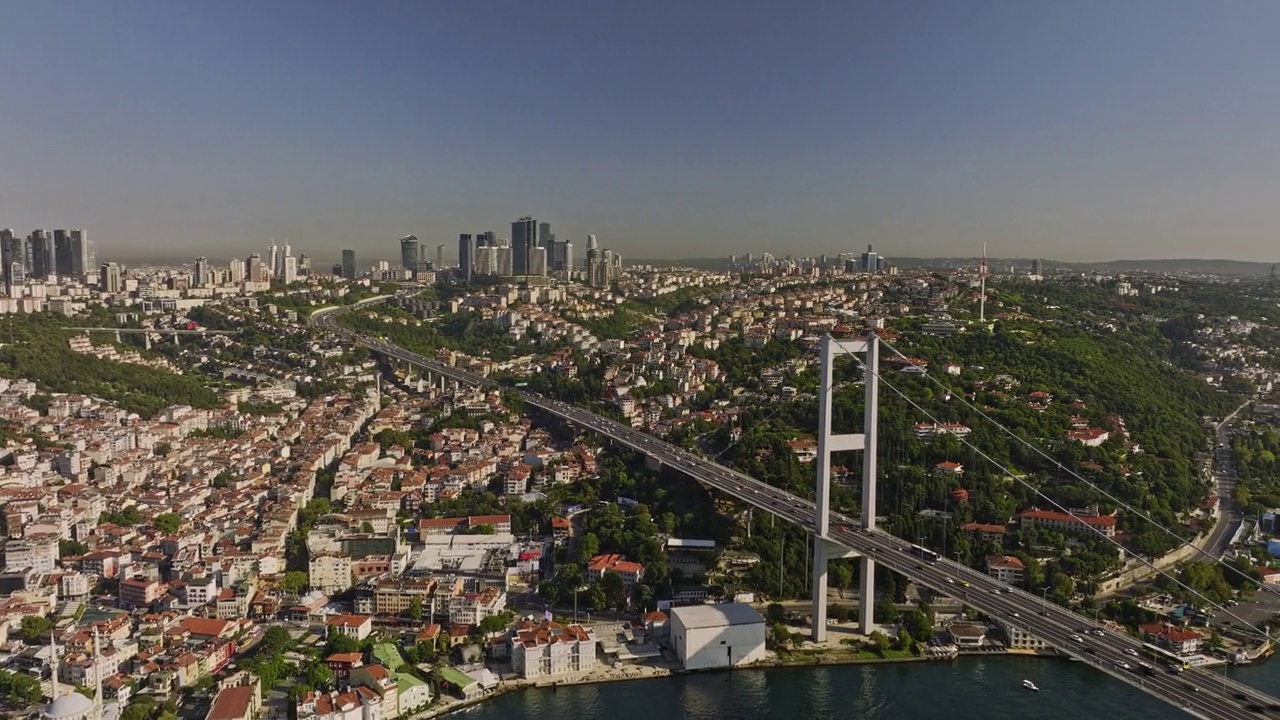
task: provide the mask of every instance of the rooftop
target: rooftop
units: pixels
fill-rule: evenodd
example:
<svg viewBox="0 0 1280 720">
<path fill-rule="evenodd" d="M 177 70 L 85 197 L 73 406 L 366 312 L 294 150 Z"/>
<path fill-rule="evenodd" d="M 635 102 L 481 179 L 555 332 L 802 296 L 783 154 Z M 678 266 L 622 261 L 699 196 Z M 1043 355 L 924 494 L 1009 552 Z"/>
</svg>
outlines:
<svg viewBox="0 0 1280 720">
<path fill-rule="evenodd" d="M 225 688 L 218 693 L 205 720 L 239 720 L 249 715 L 249 709 L 253 701 L 256 690 L 256 686 L 235 686 Z"/>
<path fill-rule="evenodd" d="M 678 619 L 684 628 L 706 628 L 763 623 L 764 619 L 756 610 L 744 603 L 723 603 L 714 605 L 698 605 L 673 608 L 670 612 L 673 619 Z"/>
</svg>

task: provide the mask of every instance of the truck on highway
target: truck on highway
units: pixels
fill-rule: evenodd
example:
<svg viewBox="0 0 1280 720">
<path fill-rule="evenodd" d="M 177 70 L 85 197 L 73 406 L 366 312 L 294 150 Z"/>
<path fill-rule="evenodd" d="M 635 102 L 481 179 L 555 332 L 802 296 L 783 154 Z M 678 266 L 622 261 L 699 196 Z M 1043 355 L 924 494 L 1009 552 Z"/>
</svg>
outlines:
<svg viewBox="0 0 1280 720">
<path fill-rule="evenodd" d="M 917 545 L 910 545 L 910 553 L 916 557 L 929 563 L 934 563 L 939 559 L 939 555 L 935 552 Z"/>
</svg>

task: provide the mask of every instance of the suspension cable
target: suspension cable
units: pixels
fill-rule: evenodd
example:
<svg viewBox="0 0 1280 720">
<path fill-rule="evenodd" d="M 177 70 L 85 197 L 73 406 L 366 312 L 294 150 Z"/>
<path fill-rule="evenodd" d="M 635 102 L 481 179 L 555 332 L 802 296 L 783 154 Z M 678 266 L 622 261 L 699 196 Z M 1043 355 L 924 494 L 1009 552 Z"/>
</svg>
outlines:
<svg viewBox="0 0 1280 720">
<path fill-rule="evenodd" d="M 957 439 L 1008 477 L 1028 489 L 1064 514 L 1080 522 L 1083 526 L 1120 550 L 1124 550 L 1123 545 L 1087 522 L 1033 485 L 1023 479 L 964 437 Z M 1138 556 L 1138 559 L 1156 573 L 1165 577 L 1202 600 L 1210 607 L 1229 615 L 1264 638 L 1270 638 L 1267 633 L 1237 615 L 1228 608 L 1218 605 L 1200 592 L 1166 572 L 1144 557 Z M 932 422 L 937 423 L 939 419 L 890 382 L 880 373 L 872 372 L 864 360 L 854 355 L 855 360 L 863 369 L 865 373 L 873 375 L 897 395 Z"/>
<path fill-rule="evenodd" d="M 894 346 L 882 340 L 883 344 L 932 383 L 950 393 L 966 408 L 978 414 L 981 418 L 994 425 L 1002 432 L 1050 463 L 1060 471 L 1064 472 L 1110 500 L 1130 513 L 1146 521 L 1149 525 L 1162 531 L 1177 541 L 1178 547 L 1189 546 L 1199 555 L 1209 558 L 1214 564 L 1225 568 L 1265 592 L 1280 595 L 1280 591 L 1269 587 L 1214 555 L 1179 536 L 1167 527 L 1156 522 L 1146 514 L 1116 497 L 1111 493 L 1067 467 L 1035 444 L 1025 439 L 1001 424 L 961 394 L 957 394 Z"/>
</svg>

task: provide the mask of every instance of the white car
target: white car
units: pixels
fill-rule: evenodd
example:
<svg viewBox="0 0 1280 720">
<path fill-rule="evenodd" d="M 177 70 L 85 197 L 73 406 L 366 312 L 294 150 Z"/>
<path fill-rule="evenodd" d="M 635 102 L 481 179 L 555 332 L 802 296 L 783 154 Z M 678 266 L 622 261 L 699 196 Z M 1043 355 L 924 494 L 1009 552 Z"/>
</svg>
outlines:
<svg viewBox="0 0 1280 720">
<path fill-rule="evenodd" d="M 1084 638 L 1079 635 L 1074 634 L 1070 636 L 1072 640 L 1078 643 L 1085 643 Z"/>
<path fill-rule="evenodd" d="M 1139 654 L 1135 649 L 1130 648 L 1125 649 L 1125 653 L 1138 658 Z"/>
</svg>

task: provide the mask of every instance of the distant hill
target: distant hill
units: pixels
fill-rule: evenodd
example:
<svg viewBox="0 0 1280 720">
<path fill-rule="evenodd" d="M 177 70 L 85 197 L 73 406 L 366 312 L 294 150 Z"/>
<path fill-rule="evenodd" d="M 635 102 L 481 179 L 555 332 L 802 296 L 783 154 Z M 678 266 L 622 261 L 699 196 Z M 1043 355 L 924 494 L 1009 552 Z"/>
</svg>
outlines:
<svg viewBox="0 0 1280 720">
<path fill-rule="evenodd" d="M 1120 260 L 1091 263 L 1070 263 L 1044 259 L 1045 268 L 1108 273 L 1137 272 L 1166 273 L 1192 273 L 1234 277 L 1265 276 L 1271 272 L 1272 263 L 1242 261 L 1222 259 L 1174 259 Z M 906 268 L 942 268 L 973 267 L 980 263 L 979 257 L 939 258 L 892 257 L 888 260 L 896 266 Z M 627 265 L 678 266 L 709 270 L 725 270 L 728 266 L 729 258 L 690 258 L 686 259 L 636 259 L 627 261 Z M 995 268 L 1011 265 L 1021 268 L 1030 267 L 1031 258 L 989 258 L 988 262 Z"/>
<path fill-rule="evenodd" d="M 1107 272 L 1157 272 L 1164 273 L 1181 272 L 1198 273 L 1228 276 L 1267 276 L 1271 271 L 1272 263 L 1251 262 L 1221 259 L 1161 259 L 1159 260 L 1120 260 L 1101 263 L 1054 263 L 1050 266 L 1096 270 Z"/>
</svg>

